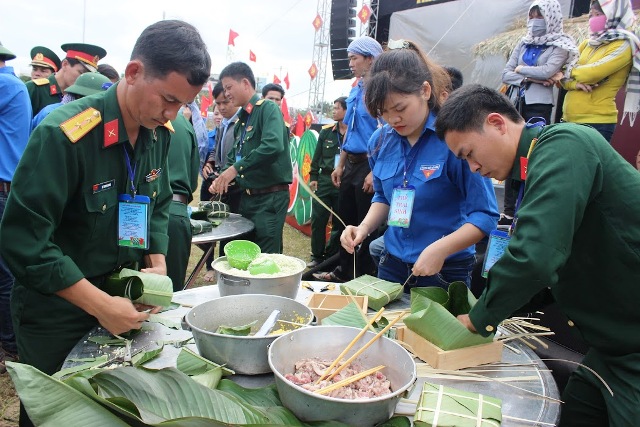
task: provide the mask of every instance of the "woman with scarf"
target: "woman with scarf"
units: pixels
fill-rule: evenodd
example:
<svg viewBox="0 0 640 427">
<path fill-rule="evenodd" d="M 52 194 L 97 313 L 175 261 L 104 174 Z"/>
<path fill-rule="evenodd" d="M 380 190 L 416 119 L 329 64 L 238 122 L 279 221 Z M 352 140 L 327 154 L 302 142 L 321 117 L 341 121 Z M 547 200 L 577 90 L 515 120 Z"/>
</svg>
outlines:
<svg viewBox="0 0 640 427">
<path fill-rule="evenodd" d="M 576 65 L 568 70 L 563 85 L 568 92 L 565 98 L 563 112 L 563 121 L 589 124 L 601 133 L 606 140 L 610 141 L 616 126 L 618 115 L 615 98 L 623 84 L 627 83 L 623 119 L 628 114 L 632 126 L 640 104 L 640 42 L 636 36 L 629 31 L 635 22 L 635 18 L 630 0 L 592 0 L 590 7 L 589 20 L 590 38 L 582 42 L 579 47 L 580 54 Z"/>
<path fill-rule="evenodd" d="M 578 53 L 577 46 L 571 37 L 563 33 L 563 19 L 560 3 L 556 0 L 536 0 L 531 4 L 528 14 L 527 33 L 513 51 L 502 75 L 502 83 L 515 86 L 512 100 L 519 97 L 516 107 L 527 122 L 534 117 L 544 119 L 546 124 L 550 123 L 554 100 L 553 91 L 553 78 L 567 62 L 576 62 Z M 511 182 L 507 179 L 505 186 L 504 208 L 499 221 L 500 225 L 510 225 L 514 215 L 516 198 L 511 188 Z"/>
</svg>

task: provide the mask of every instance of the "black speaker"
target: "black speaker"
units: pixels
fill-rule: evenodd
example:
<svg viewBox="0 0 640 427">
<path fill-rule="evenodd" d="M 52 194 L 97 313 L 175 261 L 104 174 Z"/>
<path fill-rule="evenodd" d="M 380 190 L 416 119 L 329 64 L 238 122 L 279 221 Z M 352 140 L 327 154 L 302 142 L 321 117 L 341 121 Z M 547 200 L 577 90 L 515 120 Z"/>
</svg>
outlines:
<svg viewBox="0 0 640 427">
<path fill-rule="evenodd" d="M 330 18 L 330 46 L 333 75 L 334 80 L 347 80 L 351 78 L 352 74 L 349 68 L 349 62 L 347 52 L 347 48 L 352 39 L 356 36 L 355 30 L 356 24 L 356 12 L 357 0 L 332 0 Z"/>
</svg>

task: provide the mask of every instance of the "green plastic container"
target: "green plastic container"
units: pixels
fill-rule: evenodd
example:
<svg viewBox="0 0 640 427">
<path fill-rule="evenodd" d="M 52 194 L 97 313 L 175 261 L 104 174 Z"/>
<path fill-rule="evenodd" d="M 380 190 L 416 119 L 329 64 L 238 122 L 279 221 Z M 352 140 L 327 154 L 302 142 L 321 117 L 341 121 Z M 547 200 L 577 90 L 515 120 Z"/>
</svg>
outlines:
<svg viewBox="0 0 640 427">
<path fill-rule="evenodd" d="M 224 248 L 224 252 L 231 267 L 239 269 L 246 270 L 251 262 L 261 253 L 260 247 L 256 244 L 247 240 L 235 240 L 226 244 Z"/>
<path fill-rule="evenodd" d="M 253 261 L 249 264 L 248 269 L 249 273 L 253 275 L 262 274 L 275 274 L 280 272 L 280 269 L 276 263 L 270 259 L 266 258 L 264 259 L 257 259 Z"/>
</svg>

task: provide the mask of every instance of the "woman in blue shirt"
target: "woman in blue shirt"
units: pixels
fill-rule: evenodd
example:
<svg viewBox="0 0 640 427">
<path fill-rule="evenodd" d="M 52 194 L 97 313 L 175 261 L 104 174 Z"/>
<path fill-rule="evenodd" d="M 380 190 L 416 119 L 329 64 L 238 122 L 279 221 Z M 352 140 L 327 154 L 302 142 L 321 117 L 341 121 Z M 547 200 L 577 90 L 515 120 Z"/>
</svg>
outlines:
<svg viewBox="0 0 640 427">
<path fill-rule="evenodd" d="M 370 113 L 376 117 L 382 117 L 387 124 L 373 134 L 368 145 L 370 166 L 373 172 L 375 193 L 369 212 L 359 226 L 347 226 L 341 237 L 342 246 L 350 252 L 387 218 L 389 226 L 385 234 L 385 250 L 379 263 L 378 278 L 403 284 L 411 275 L 415 276 L 409 286 L 446 286 L 453 281 L 464 281 L 469 287 L 471 274 L 475 263 L 475 244 L 496 228 L 498 217 L 495 195 L 491 181 L 471 172 L 465 161 L 458 159 L 436 135 L 434 129 L 435 116 L 450 85 L 450 80 L 445 70 L 432 62 L 411 42 L 394 42 L 399 48 L 386 51 L 376 59 L 367 78 L 365 102 Z"/>
</svg>

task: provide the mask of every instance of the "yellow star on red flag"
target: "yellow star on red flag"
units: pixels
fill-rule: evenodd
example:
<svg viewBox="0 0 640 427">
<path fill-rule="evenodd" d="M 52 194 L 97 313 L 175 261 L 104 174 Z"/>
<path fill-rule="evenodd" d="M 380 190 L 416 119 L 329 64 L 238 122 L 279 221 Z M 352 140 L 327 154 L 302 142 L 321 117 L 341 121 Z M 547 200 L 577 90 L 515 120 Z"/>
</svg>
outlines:
<svg viewBox="0 0 640 427">
<path fill-rule="evenodd" d="M 314 62 L 310 68 L 309 68 L 308 72 L 312 80 L 317 76 L 318 70 L 318 69 L 315 63 Z"/>
<path fill-rule="evenodd" d="M 323 24 L 323 21 L 321 17 L 318 13 L 312 23 L 316 31 L 320 30 Z"/>
<path fill-rule="evenodd" d="M 371 10 L 367 4 L 363 4 L 362 8 L 361 9 L 357 15 L 359 18 L 362 24 L 365 24 L 369 19 L 371 15 Z"/>
</svg>

